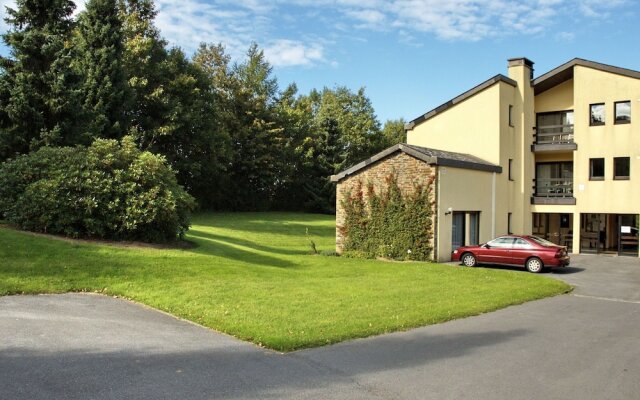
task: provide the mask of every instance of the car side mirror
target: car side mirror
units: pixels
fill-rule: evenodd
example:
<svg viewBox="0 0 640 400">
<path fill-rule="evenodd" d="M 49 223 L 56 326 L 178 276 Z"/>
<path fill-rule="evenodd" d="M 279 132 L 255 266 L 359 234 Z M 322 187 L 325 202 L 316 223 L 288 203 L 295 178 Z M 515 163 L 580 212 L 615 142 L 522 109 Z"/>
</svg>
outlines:
<svg viewBox="0 0 640 400">
<path fill-rule="evenodd" d="M 482 247 L 488 249 L 489 249 L 492 247 L 488 244 L 486 243 L 481 246 Z"/>
</svg>

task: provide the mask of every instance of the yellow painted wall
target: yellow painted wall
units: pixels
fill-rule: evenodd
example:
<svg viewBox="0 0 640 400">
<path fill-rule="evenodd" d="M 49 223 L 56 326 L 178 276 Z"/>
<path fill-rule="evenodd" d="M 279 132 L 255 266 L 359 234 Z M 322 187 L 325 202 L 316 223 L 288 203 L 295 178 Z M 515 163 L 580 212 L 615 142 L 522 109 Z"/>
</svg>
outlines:
<svg viewBox="0 0 640 400">
<path fill-rule="evenodd" d="M 574 156 L 574 191 L 577 202 L 577 212 L 588 213 L 623 213 L 636 214 L 640 213 L 640 79 L 635 79 L 584 67 L 576 66 L 574 73 L 575 103 L 575 138 L 578 148 Z M 631 100 L 631 124 L 614 125 L 614 101 Z M 613 157 L 630 157 L 630 180 L 623 181 L 613 180 Z M 605 181 L 589 181 L 589 158 L 605 157 Z M 605 102 L 605 126 L 589 126 L 589 104 Z"/>
<path fill-rule="evenodd" d="M 535 113 L 548 112 L 570 110 L 574 109 L 574 80 L 569 80 L 535 96 Z"/>
<path fill-rule="evenodd" d="M 499 164 L 500 160 L 499 126 L 500 122 L 500 86 L 505 84 L 501 82 L 490 87 L 459 104 L 415 126 L 413 130 L 407 131 L 407 143 L 428 148 L 472 154 L 494 164 Z"/>
<path fill-rule="evenodd" d="M 450 207 L 454 211 L 479 211 L 479 239 L 481 243 L 492 239 L 492 218 L 493 214 L 492 201 L 492 185 L 494 173 L 449 167 L 437 167 L 438 178 L 435 182 L 438 182 L 436 198 L 438 215 L 437 238 L 437 255 L 438 261 L 450 261 L 451 254 L 452 224 L 452 214 L 444 215 Z"/>
</svg>

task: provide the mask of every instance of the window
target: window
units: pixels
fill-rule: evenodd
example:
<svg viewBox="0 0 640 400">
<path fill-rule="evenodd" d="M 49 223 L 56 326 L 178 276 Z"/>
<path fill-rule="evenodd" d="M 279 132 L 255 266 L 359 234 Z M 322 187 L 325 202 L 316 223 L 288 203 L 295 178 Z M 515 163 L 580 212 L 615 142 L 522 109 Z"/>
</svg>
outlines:
<svg viewBox="0 0 640 400">
<path fill-rule="evenodd" d="M 604 176 L 605 164 L 604 158 L 590 158 L 590 180 L 604 180 Z"/>
<path fill-rule="evenodd" d="M 614 157 L 614 180 L 628 180 L 630 171 L 630 157 Z"/>
<path fill-rule="evenodd" d="M 537 114 L 536 129 L 536 144 L 573 143 L 574 137 L 574 112 L 570 110 L 568 111 L 564 111 L 540 113 Z"/>
<path fill-rule="evenodd" d="M 621 101 L 619 102 L 615 102 L 614 105 L 615 124 L 623 124 L 630 123 L 631 119 L 631 101 Z"/>
<path fill-rule="evenodd" d="M 590 104 L 590 125 L 592 126 L 605 125 L 605 103 L 598 103 L 596 104 Z"/>
<path fill-rule="evenodd" d="M 530 249 L 533 247 L 530 243 L 525 240 L 520 238 L 516 238 L 513 248 L 516 249 Z"/>
<path fill-rule="evenodd" d="M 508 162 L 508 179 L 511 181 L 515 180 L 513 178 L 512 171 L 513 159 L 509 159 Z"/>
<path fill-rule="evenodd" d="M 507 230 L 508 234 L 512 234 L 512 228 L 511 230 L 512 224 L 512 214 L 510 211 L 508 214 L 507 226 Z"/>
<path fill-rule="evenodd" d="M 513 127 L 514 126 L 513 117 L 513 105 L 509 105 L 508 112 L 508 114 L 509 126 Z"/>
<path fill-rule="evenodd" d="M 479 245 L 479 212 L 468 212 L 469 222 L 469 233 L 468 231 L 469 239 L 469 245 Z"/>
<path fill-rule="evenodd" d="M 535 195 L 541 197 L 573 197 L 573 162 L 549 162 L 547 163 L 536 163 L 535 190 Z"/>
<path fill-rule="evenodd" d="M 514 237 L 499 237 L 487 243 L 490 247 L 501 248 L 512 248 L 514 240 Z"/>
</svg>

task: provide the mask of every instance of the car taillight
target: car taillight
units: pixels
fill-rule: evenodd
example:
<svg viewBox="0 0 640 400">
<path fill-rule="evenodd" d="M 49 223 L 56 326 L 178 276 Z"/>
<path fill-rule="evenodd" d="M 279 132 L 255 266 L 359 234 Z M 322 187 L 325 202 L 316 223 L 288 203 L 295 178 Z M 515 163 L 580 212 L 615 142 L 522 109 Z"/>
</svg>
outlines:
<svg viewBox="0 0 640 400">
<path fill-rule="evenodd" d="M 564 249 L 558 249 L 555 255 L 555 258 L 559 258 L 563 257 L 566 253 Z"/>
</svg>

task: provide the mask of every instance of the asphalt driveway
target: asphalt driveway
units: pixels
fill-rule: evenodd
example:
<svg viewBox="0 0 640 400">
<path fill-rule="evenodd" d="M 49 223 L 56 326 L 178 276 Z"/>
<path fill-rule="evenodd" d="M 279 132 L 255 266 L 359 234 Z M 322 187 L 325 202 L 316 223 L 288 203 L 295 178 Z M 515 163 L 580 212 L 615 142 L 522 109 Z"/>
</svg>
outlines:
<svg viewBox="0 0 640 400">
<path fill-rule="evenodd" d="M 637 399 L 640 395 L 640 260 L 635 258 L 588 256 L 573 256 L 571 268 L 550 275 L 576 286 L 574 293 L 512 307 L 488 314 L 428 327 L 283 355 L 259 348 L 127 301 L 102 296 L 77 294 L 34 296 L 12 296 L 0 298 L 0 399 L 413 399 Z"/>
</svg>

